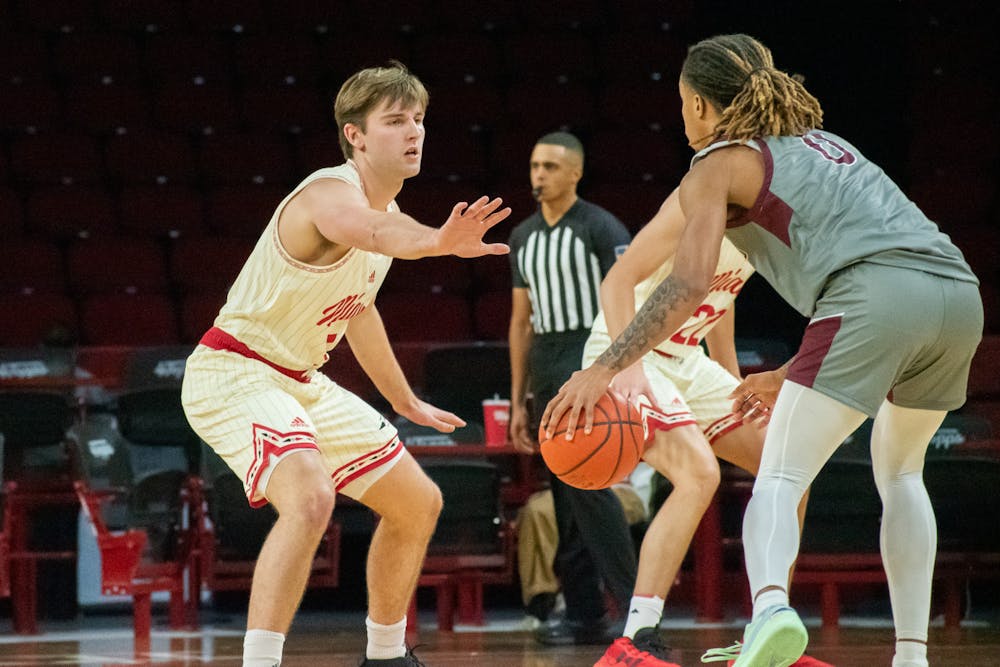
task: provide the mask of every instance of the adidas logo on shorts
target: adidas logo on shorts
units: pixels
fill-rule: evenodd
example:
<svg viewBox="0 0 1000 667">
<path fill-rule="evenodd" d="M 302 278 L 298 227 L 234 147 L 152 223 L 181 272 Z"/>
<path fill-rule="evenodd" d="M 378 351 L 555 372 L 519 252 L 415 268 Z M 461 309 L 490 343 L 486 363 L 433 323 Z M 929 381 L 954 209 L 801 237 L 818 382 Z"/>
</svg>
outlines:
<svg viewBox="0 0 1000 667">
<path fill-rule="evenodd" d="M 290 423 L 290 427 L 303 428 L 308 428 L 308 424 L 300 417 L 295 417 Z"/>
</svg>

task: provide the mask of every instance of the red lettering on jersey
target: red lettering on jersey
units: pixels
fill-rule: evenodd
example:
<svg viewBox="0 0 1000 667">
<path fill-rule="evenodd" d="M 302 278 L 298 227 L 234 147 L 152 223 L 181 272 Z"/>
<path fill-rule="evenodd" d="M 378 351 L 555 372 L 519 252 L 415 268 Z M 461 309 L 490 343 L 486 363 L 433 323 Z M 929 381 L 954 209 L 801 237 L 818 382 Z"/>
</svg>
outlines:
<svg viewBox="0 0 1000 667">
<path fill-rule="evenodd" d="M 746 281 L 740 275 L 740 270 L 734 271 L 730 270 L 714 276 L 709 288 L 709 292 L 728 292 L 736 296 L 741 290 Z"/>
<path fill-rule="evenodd" d="M 341 320 L 348 320 L 361 312 L 366 308 L 365 304 L 360 301 L 362 295 L 356 294 L 344 298 L 333 305 L 323 310 L 324 315 L 316 324 L 319 326 L 325 325 L 330 326 L 335 322 Z"/>
</svg>

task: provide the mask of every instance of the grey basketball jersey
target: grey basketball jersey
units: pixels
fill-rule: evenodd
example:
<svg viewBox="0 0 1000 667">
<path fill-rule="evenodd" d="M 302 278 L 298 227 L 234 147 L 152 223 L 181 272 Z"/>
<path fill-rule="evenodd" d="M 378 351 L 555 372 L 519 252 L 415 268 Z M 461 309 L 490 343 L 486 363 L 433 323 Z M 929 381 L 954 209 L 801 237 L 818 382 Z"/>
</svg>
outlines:
<svg viewBox="0 0 1000 667">
<path fill-rule="evenodd" d="M 811 131 L 801 136 L 768 137 L 744 143 L 762 153 L 765 169 L 764 184 L 753 208 L 738 218 L 727 222 L 726 234 L 748 257 L 752 264 L 787 302 L 807 317 L 812 315 L 819 296 L 831 274 L 860 261 L 917 270 L 979 284 L 961 253 L 878 166 L 866 159 L 857 149 L 839 136 L 823 131 Z M 696 153 L 692 165 L 710 152 L 737 142 L 719 141 Z"/>
</svg>

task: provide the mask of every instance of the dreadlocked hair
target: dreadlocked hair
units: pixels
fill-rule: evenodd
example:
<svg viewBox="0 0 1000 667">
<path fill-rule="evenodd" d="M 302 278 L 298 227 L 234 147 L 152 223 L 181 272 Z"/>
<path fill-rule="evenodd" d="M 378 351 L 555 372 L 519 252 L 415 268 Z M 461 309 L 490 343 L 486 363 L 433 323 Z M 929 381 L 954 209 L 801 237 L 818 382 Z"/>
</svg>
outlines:
<svg viewBox="0 0 1000 667">
<path fill-rule="evenodd" d="M 719 110 L 721 116 L 714 135 L 740 141 L 765 136 L 801 135 L 810 130 L 822 127 L 822 110 L 818 100 L 805 89 L 800 76 L 792 76 L 775 68 L 770 50 L 754 38 L 743 34 L 715 36 L 690 46 L 680 74 L 685 83 Z"/>
</svg>

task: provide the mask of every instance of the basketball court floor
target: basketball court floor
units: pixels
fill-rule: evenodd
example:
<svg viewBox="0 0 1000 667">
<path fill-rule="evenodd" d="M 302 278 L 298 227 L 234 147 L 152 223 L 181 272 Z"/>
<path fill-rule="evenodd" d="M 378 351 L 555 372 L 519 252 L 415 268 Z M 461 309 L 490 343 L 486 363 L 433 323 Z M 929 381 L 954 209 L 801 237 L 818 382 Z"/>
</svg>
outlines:
<svg viewBox="0 0 1000 667">
<path fill-rule="evenodd" d="M 173 667 L 204 665 L 241 666 L 242 615 L 208 612 L 203 613 L 203 628 L 197 632 L 174 632 L 164 629 L 162 613 L 155 621 L 150 651 L 135 654 L 129 613 L 86 615 L 73 621 L 44 621 L 39 636 L 12 635 L 8 619 L 0 619 L 0 664 L 4 667 L 36 667 L 52 665 L 99 667 L 142 665 Z M 410 638 L 418 658 L 428 667 L 542 667 L 591 666 L 603 652 L 604 646 L 552 648 L 537 645 L 524 625 L 520 610 L 489 609 L 486 627 L 457 626 L 455 632 L 437 632 L 432 611 L 421 611 L 420 633 Z M 356 667 L 360 662 L 365 643 L 363 611 L 331 612 L 307 610 L 300 613 L 287 640 L 283 667 Z M 821 631 L 817 617 L 805 617 L 810 633 L 810 654 L 840 667 L 890 667 L 892 631 L 888 616 L 844 617 L 837 631 Z M 934 667 L 965 667 L 1000 664 L 1000 606 L 995 612 L 980 613 L 957 630 L 945 630 L 939 618 L 931 625 L 930 663 Z M 682 614 L 663 620 L 663 634 L 673 649 L 672 660 L 685 667 L 701 664 L 699 656 L 706 648 L 729 645 L 741 635 L 743 618 L 720 624 L 696 624 Z"/>
</svg>

